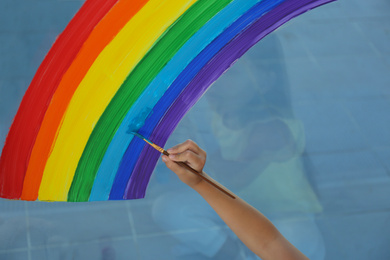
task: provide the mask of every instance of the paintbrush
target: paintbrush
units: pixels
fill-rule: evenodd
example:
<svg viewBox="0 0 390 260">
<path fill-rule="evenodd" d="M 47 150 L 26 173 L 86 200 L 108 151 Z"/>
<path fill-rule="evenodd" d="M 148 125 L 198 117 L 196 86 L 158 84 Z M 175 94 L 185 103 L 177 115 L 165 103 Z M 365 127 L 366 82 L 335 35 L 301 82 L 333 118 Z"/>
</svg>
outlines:
<svg viewBox="0 0 390 260">
<path fill-rule="evenodd" d="M 175 162 L 193 173 L 197 175 L 210 184 L 230 197 L 234 199 L 235 199 L 235 196 L 217 184 L 212 181 L 202 174 L 204 172 L 199 172 L 194 169 L 187 164 L 183 162 Z M 161 153 L 167 156 L 169 156 L 169 153 L 165 150 L 148 139 L 139 134 L 135 132 L 131 132 L 131 134 L 132 134 L 143 140 L 150 145 L 155 149 Z"/>
</svg>

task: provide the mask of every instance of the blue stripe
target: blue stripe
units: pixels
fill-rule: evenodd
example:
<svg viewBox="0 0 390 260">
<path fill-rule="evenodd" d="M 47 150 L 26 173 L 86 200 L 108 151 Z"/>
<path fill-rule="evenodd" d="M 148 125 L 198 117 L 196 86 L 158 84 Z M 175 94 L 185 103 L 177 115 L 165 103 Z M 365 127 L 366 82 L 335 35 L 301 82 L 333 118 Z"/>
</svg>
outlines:
<svg viewBox="0 0 390 260">
<path fill-rule="evenodd" d="M 230 41 L 236 37 L 239 33 L 265 13 L 285 0 L 264 0 L 254 6 L 231 25 L 220 35 L 207 46 L 180 74 L 154 107 L 150 115 L 146 120 L 144 125 L 140 128 L 139 133 L 148 138 L 157 124 L 161 119 L 166 111 L 181 92 L 204 66 Z M 131 186 L 125 187 L 126 183 L 124 180 L 130 176 L 130 183 L 137 183 L 143 176 L 135 176 L 130 174 L 135 165 L 142 150 L 145 144 L 139 140 L 135 139 L 131 142 L 125 154 L 122 159 L 109 199 L 122 199 L 125 192 L 128 193 L 125 189 Z M 135 197 L 141 197 L 145 194 L 140 194 Z M 126 176 L 126 178 L 121 177 Z"/>
<path fill-rule="evenodd" d="M 122 158 L 134 136 L 127 133 L 128 130 L 133 131 L 139 130 L 155 105 L 182 70 L 185 67 L 213 40 L 227 27 L 230 25 L 251 7 L 261 0 L 236 0 L 228 5 L 200 29 L 178 52 L 149 85 L 128 112 L 120 127 L 116 133 L 105 154 L 96 176 L 89 200 L 96 201 L 107 200 L 115 178 L 114 190 L 118 189 L 118 184 L 122 184 L 121 190 L 124 191 L 126 185 L 134 165 L 127 165 L 127 171 L 116 176 Z M 132 154 L 139 154 L 144 144 L 140 142 Z M 117 194 L 116 199 L 120 199 L 122 195 Z"/>
</svg>

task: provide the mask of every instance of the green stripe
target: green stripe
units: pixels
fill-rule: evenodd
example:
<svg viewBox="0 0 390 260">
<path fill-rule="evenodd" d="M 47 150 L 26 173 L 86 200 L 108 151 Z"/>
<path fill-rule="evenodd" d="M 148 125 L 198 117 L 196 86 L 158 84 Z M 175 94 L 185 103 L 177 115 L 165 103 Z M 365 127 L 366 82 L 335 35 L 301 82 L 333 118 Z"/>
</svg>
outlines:
<svg viewBox="0 0 390 260">
<path fill-rule="evenodd" d="M 127 78 L 113 98 L 96 125 L 88 141 L 76 170 L 72 184 L 68 194 L 68 201 L 88 201 L 95 177 L 99 168 L 100 164 L 109 145 L 120 125 L 131 107 L 145 89 L 161 70 L 186 42 L 209 20 L 233 0 L 199 0 L 184 13 L 159 39 L 153 47 L 137 65 Z"/>
</svg>

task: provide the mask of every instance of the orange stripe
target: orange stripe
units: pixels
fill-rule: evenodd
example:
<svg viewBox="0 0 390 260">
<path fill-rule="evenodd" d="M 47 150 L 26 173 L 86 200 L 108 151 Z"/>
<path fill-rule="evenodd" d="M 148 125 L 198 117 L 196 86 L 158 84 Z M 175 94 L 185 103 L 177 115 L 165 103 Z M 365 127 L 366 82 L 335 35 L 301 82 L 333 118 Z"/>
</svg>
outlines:
<svg viewBox="0 0 390 260">
<path fill-rule="evenodd" d="M 59 128 L 63 116 L 72 97 L 78 86 L 98 56 L 102 51 L 126 24 L 147 2 L 147 0 L 140 0 L 136 1 L 126 0 L 120 0 L 101 21 L 92 32 L 72 64 L 64 76 L 52 99 L 40 129 L 34 146 L 32 152 L 26 174 L 21 199 L 24 200 L 37 200 L 39 188 L 41 182 L 46 162 L 49 156 Z"/>
</svg>

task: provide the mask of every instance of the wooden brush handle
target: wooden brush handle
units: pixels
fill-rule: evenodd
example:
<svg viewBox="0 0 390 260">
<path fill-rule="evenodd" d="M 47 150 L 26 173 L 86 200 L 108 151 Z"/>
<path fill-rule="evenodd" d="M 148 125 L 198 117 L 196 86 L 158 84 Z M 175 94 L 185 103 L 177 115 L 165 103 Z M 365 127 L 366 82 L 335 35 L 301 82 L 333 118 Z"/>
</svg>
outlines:
<svg viewBox="0 0 390 260">
<path fill-rule="evenodd" d="M 206 177 L 201 173 L 190 167 L 190 166 L 183 162 L 176 162 L 176 163 L 185 168 L 189 170 L 200 177 L 207 182 L 227 195 L 232 198 L 235 199 L 235 196 L 230 193 Z"/>
<path fill-rule="evenodd" d="M 201 173 L 197 171 L 191 167 L 187 164 L 183 162 L 175 162 L 179 165 L 185 168 L 193 173 L 197 175 L 210 184 L 230 197 L 234 199 L 235 199 L 235 196 L 212 181 L 206 177 Z M 169 156 L 169 154 L 166 150 L 162 149 L 162 153 L 167 156 Z"/>
<path fill-rule="evenodd" d="M 212 181 L 203 175 L 203 172 L 199 172 L 192 168 L 190 166 L 183 162 L 175 162 L 179 165 L 187 169 L 193 173 L 197 175 L 210 184 L 224 193 L 230 197 L 234 199 L 235 199 L 235 196 L 221 187 L 217 184 Z M 169 154 L 166 150 L 155 144 L 151 141 L 145 138 L 139 134 L 134 132 L 131 132 L 131 133 L 140 138 L 150 145 L 155 149 L 163 154 L 167 156 L 169 156 Z"/>
<path fill-rule="evenodd" d="M 201 173 L 197 171 L 191 167 L 187 164 L 183 162 L 175 162 L 179 165 L 185 168 L 193 173 L 197 175 L 210 184 L 230 197 L 234 199 L 235 199 L 235 196 L 221 187 L 220 186 L 209 179 Z M 168 152 L 167 154 L 163 153 L 166 155 L 168 154 L 169 156 Z"/>
</svg>

